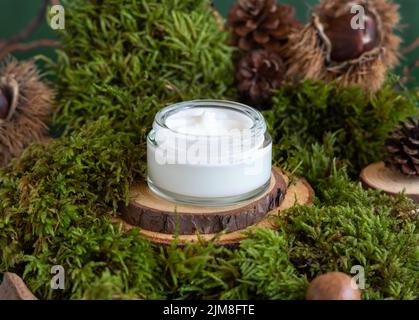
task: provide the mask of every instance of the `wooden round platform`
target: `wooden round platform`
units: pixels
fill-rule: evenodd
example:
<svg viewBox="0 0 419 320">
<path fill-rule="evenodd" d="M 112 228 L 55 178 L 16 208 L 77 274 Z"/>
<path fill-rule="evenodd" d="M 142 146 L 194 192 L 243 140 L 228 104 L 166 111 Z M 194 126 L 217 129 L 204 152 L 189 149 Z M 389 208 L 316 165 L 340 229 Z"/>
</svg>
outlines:
<svg viewBox="0 0 419 320">
<path fill-rule="evenodd" d="M 360 178 L 364 185 L 369 188 L 381 190 L 386 193 L 392 195 L 396 195 L 404 191 L 406 195 L 417 203 L 419 203 L 419 177 L 412 177 L 406 176 L 396 171 L 390 169 L 385 166 L 384 162 L 378 162 L 368 166 L 361 171 Z"/>
<path fill-rule="evenodd" d="M 140 228 L 140 235 L 145 238 L 153 242 L 161 244 L 170 244 L 176 237 L 179 244 L 183 244 L 187 242 L 191 243 L 201 241 L 213 241 L 222 245 L 236 244 L 247 236 L 243 231 L 249 230 L 245 227 L 231 232 L 226 231 L 210 233 L 195 232 L 195 234 L 182 234 L 175 232 L 171 234 L 152 231 Z M 296 204 L 308 204 L 312 203 L 314 196 L 314 191 L 305 179 L 298 179 L 289 186 L 284 197 L 282 198 L 282 202 L 273 206 L 261 220 L 253 224 L 252 226 L 276 229 L 271 217 L 277 215 L 279 211 L 287 209 Z M 270 184 L 277 185 L 280 180 L 280 184 L 288 185 L 288 178 L 282 173 L 280 169 L 275 168 L 273 172 L 274 176 L 281 177 Z M 121 219 L 115 219 L 116 222 L 121 222 L 125 230 L 130 230 L 136 226 Z M 199 210 L 211 213 L 216 211 L 220 212 L 220 208 L 207 208 L 197 207 Z M 241 207 L 246 208 L 250 203 L 244 203 Z M 159 201 L 163 200 L 156 196 L 149 190 L 153 197 L 157 197 Z M 183 207 L 183 205 L 176 205 L 171 203 L 172 206 Z M 239 210 L 237 207 L 233 210 Z M 227 209 L 232 209 L 232 207 Z"/>
<path fill-rule="evenodd" d="M 234 206 L 218 207 L 207 207 L 184 204 L 178 204 L 161 198 L 153 193 L 145 183 L 134 185 L 131 190 L 130 195 L 132 199 L 127 207 L 121 210 L 123 220 L 130 224 L 149 231 L 168 234 L 191 235 L 198 233 L 203 234 L 207 234 L 218 233 L 224 230 L 227 232 L 232 232 L 243 229 L 260 221 L 265 217 L 268 212 L 279 206 L 283 199 L 285 194 L 287 185 L 282 175 L 273 169 L 269 187 L 263 194 L 251 200 Z"/>
</svg>

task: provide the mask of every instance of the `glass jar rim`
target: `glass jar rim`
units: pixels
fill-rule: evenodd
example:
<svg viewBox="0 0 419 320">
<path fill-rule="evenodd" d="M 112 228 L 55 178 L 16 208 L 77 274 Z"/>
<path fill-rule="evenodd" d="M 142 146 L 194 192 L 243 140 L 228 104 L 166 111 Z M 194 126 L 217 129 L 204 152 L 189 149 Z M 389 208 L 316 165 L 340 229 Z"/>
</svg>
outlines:
<svg viewBox="0 0 419 320">
<path fill-rule="evenodd" d="M 199 107 L 204 108 L 219 107 L 240 113 L 248 117 L 253 123 L 249 129 L 254 137 L 256 137 L 264 135 L 266 131 L 266 124 L 263 115 L 257 110 L 247 105 L 233 101 L 212 99 L 203 99 L 199 100 L 193 100 L 176 103 L 163 108 L 156 114 L 153 125 L 154 130 L 164 129 L 177 135 L 202 137 L 207 135 L 188 134 L 174 130 L 166 125 L 166 120 L 171 116 L 183 110 Z"/>
</svg>

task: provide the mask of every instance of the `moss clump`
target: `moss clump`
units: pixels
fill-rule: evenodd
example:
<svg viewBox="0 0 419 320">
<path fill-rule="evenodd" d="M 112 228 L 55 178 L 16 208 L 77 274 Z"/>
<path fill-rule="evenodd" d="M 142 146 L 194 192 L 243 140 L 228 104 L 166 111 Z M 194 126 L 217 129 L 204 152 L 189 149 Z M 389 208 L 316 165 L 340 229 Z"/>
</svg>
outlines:
<svg viewBox="0 0 419 320">
<path fill-rule="evenodd" d="M 386 85 L 376 94 L 367 93 L 358 87 L 340 88 L 333 84 L 325 84 L 321 82 L 306 81 L 296 85 L 287 85 L 277 92 L 273 104 L 273 109 L 266 113 L 276 146 L 276 157 L 282 165 L 291 164 L 296 165 L 302 160 L 300 156 L 302 150 L 317 142 L 323 143 L 326 133 L 334 134 L 336 141 L 333 152 L 335 157 L 347 162 L 349 171 L 356 174 L 365 166 L 380 159 L 383 153 L 384 141 L 397 123 L 411 115 L 418 115 L 417 97 L 407 92 L 399 92 L 394 89 L 395 79 L 388 81 Z"/>
<path fill-rule="evenodd" d="M 130 117 L 132 113 L 143 107 L 143 100 L 148 97 L 154 97 L 158 104 L 157 109 L 171 102 L 199 98 L 221 98 L 230 89 L 233 78 L 232 56 L 233 48 L 227 45 L 228 33 L 221 31 L 221 27 L 211 12 L 209 0 L 176 0 L 148 1 L 109 0 L 97 4 L 92 1 L 76 0 L 66 2 L 66 30 L 62 35 L 61 41 L 63 48 L 58 54 L 58 60 L 53 64 L 58 94 L 55 124 L 69 128 L 78 128 L 82 124 L 104 115 L 120 122 Z M 123 93 L 125 100 L 113 95 L 115 91 Z"/>
<path fill-rule="evenodd" d="M 162 251 L 162 262 L 165 273 L 164 285 L 170 298 L 193 299 L 297 299 L 304 298 L 307 285 L 307 280 L 304 274 L 299 274 L 287 256 L 291 249 L 287 236 L 282 232 L 254 228 L 253 232 L 248 234 L 249 238 L 241 242 L 239 248 L 235 250 L 230 250 L 207 243 L 189 245 L 184 249 L 177 248 L 176 243 L 168 249 Z"/>
<path fill-rule="evenodd" d="M 326 175 L 318 175 L 314 185 L 318 195 L 314 206 L 297 206 L 285 212 L 276 218 L 280 227 L 279 231 L 275 231 L 255 228 L 246 240 L 242 241 L 239 248 L 233 251 L 208 245 L 192 245 L 184 249 L 173 247 L 163 251 L 164 291 L 170 294 L 170 298 L 195 299 L 209 298 L 214 299 L 304 299 L 309 281 L 318 275 L 330 271 L 338 270 L 350 274 L 352 266 L 359 265 L 365 268 L 365 288 L 362 292 L 362 299 L 418 299 L 417 288 L 419 284 L 417 244 L 419 239 L 417 231 L 418 224 L 417 215 L 414 211 L 417 206 L 404 196 L 392 197 L 370 190 L 364 190 L 359 183 L 351 181 L 343 168 L 337 169 L 329 157 L 331 172 Z M 313 163 L 304 162 L 304 169 L 309 170 Z M 317 162 L 311 172 L 319 169 Z"/>
<path fill-rule="evenodd" d="M 217 299 L 226 287 L 226 280 L 230 274 L 228 269 L 226 271 L 223 265 L 226 260 L 231 255 L 231 251 L 222 247 L 216 246 L 211 243 L 188 244 L 184 249 L 179 248 L 175 240 L 171 246 L 160 250 L 160 257 L 163 273 L 162 281 L 166 292 L 169 299 Z"/>
<path fill-rule="evenodd" d="M 145 151 L 137 148 L 132 142 L 130 135 L 110 129 L 110 124 L 108 120 L 101 119 L 88 125 L 76 134 L 56 140 L 48 145 L 35 145 L 26 150 L 22 157 L 1 172 L 0 179 L 0 228 L 1 270 L 14 270 L 22 274 L 33 290 L 41 297 L 55 297 L 61 293 L 50 289 L 49 282 L 51 265 L 61 264 L 66 270 L 68 288 L 63 297 L 92 297 L 95 293 L 104 298 L 102 291 L 95 292 L 90 283 L 99 283 L 96 278 L 111 274 L 116 289 L 115 294 L 135 292 L 139 297 L 156 297 L 158 288 L 158 265 L 152 249 L 149 243 L 139 240 L 136 234 L 124 235 L 122 231 L 110 224 L 110 214 L 125 197 L 135 171 L 134 164 L 139 163 Z M 127 290 L 127 284 L 139 284 L 134 291 Z"/>
<path fill-rule="evenodd" d="M 388 129 L 401 118 L 413 112 L 415 101 L 388 88 L 374 96 L 365 96 L 353 87 L 339 92 L 328 84 L 305 82 L 295 88 L 287 87 L 277 93 L 274 109 L 266 113 L 276 144 L 276 160 L 295 172 L 304 172 L 316 190 L 317 198 L 314 206 L 298 206 L 279 215 L 280 231 L 255 230 L 235 251 L 204 243 L 179 248 L 174 245 L 167 248 L 157 247 L 139 238 L 136 232 L 125 233 L 111 221 L 119 203 L 126 200 L 130 184 L 145 174 L 145 137 L 157 109 L 175 100 L 229 95 L 231 80 L 231 50 L 224 42 L 226 35 L 219 30 L 215 19 L 208 11 L 209 1 L 182 0 L 142 1 L 114 0 L 95 2 L 77 0 L 69 3 L 67 14 L 67 33 L 63 35 L 63 49 L 54 70 L 59 96 L 56 124 L 68 129 L 66 134 L 46 145 L 32 145 L 22 156 L 0 171 L 0 272 L 13 271 L 20 273 L 39 298 L 178 298 L 183 299 L 214 298 L 229 299 L 234 298 L 303 299 L 309 279 L 330 269 L 348 272 L 353 264 L 363 265 L 367 273 L 367 287 L 362 297 L 371 299 L 386 298 L 417 299 L 418 276 L 417 233 L 417 216 L 411 212 L 418 207 L 402 196 L 391 198 L 374 191 L 366 191 L 348 178 L 343 164 L 349 164 L 352 171 L 376 155 L 380 142 Z M 60 291 L 50 289 L 51 265 L 62 264 L 66 271 L 66 290 Z M 191 33 L 194 42 L 189 41 L 185 30 Z"/>
<path fill-rule="evenodd" d="M 55 116 L 55 125 L 67 129 L 68 134 L 46 145 L 34 145 L 25 152 L 22 157 L 0 172 L 0 242 L 1 251 L 0 270 L 21 273 L 37 296 L 47 298 L 104 298 L 133 296 L 144 298 L 164 297 L 156 252 L 149 243 L 139 240 L 135 234 L 124 235 L 120 229 L 112 226 L 110 218 L 120 201 L 126 201 L 130 183 L 145 174 L 145 138 L 157 109 L 174 101 L 205 96 L 211 98 L 224 96 L 230 87 L 232 70 L 232 48 L 226 45 L 228 35 L 223 33 L 209 10 L 209 1 L 110 1 L 99 4 L 85 1 L 71 1 L 66 6 L 66 30 L 62 37 L 63 48 L 56 63 L 52 63 L 58 94 L 57 112 Z M 49 268 L 55 264 L 62 264 L 66 270 L 68 289 L 63 293 L 51 290 Z"/>
<path fill-rule="evenodd" d="M 304 273 L 299 273 L 294 264 L 290 261 L 289 256 L 292 250 L 292 242 L 287 234 L 281 231 L 275 231 L 255 228 L 248 238 L 241 243 L 240 248 L 232 255 L 230 260 L 226 265 L 235 265 L 237 269 L 238 279 L 234 282 L 231 288 L 222 293 L 221 298 L 228 299 L 279 299 L 283 300 L 294 299 L 304 299 L 308 283 L 307 279 Z"/>
<path fill-rule="evenodd" d="M 360 265 L 365 268 L 366 289 L 361 291 L 363 299 L 417 299 L 417 288 L 419 284 L 417 246 L 419 239 L 417 231 L 418 220 L 410 200 L 402 196 L 394 198 L 371 190 L 364 190 L 360 183 L 351 182 L 344 171 L 333 169 L 331 175 L 323 179 L 317 180 L 316 186 L 318 199 L 314 207 L 295 207 L 287 211 L 280 219 L 280 224 L 283 231 L 290 236 L 293 244 L 289 257 L 290 261 L 296 266 L 297 270 L 311 279 L 317 275 L 327 272 L 339 270 L 350 274 L 352 266 Z"/>
</svg>

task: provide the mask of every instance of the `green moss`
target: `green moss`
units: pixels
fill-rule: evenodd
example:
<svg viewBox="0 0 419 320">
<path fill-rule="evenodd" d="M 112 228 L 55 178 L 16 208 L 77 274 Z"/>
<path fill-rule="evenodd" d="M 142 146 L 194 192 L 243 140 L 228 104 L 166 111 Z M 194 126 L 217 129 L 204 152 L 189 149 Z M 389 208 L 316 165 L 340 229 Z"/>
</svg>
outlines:
<svg viewBox="0 0 419 320">
<path fill-rule="evenodd" d="M 375 191 L 363 189 L 359 183 L 353 182 L 349 179 L 343 168 L 337 170 L 330 159 L 331 172 L 326 176 L 319 176 L 314 186 L 317 192 L 317 197 L 313 206 L 297 206 L 284 212 L 276 218 L 280 227 L 280 231 L 275 231 L 255 228 L 246 240 L 242 241 L 239 248 L 232 251 L 203 244 L 192 245 L 183 250 L 173 246 L 167 250 L 163 250 L 163 264 L 165 271 L 165 292 L 169 293 L 171 298 L 220 299 L 304 299 L 309 280 L 322 273 L 338 270 L 350 274 L 353 266 L 364 266 L 366 289 L 361 291 L 363 299 L 418 299 L 417 288 L 419 284 L 418 264 L 419 260 L 417 245 L 419 239 L 417 231 L 418 223 L 417 214 L 414 210 L 417 206 L 404 196 L 390 197 Z M 309 168 L 310 164 L 304 163 L 305 169 Z"/>
<path fill-rule="evenodd" d="M 59 95 L 55 117 L 55 124 L 69 128 L 78 128 L 84 123 L 105 115 L 124 125 L 133 112 L 140 112 L 143 107 L 143 100 L 153 96 L 159 108 L 171 102 L 199 98 L 219 98 L 224 96 L 231 87 L 233 70 L 231 56 L 234 49 L 226 44 L 229 36 L 227 32 L 221 32 L 221 28 L 210 10 L 209 0 L 192 0 L 180 1 L 176 0 L 148 1 L 108 0 L 97 6 L 90 1 L 77 0 L 66 3 L 66 30 L 62 35 L 63 50 L 59 51 L 57 63 L 52 63 Z M 143 121 L 140 125 L 151 125 L 150 121 Z M 142 110 L 146 114 L 148 110 Z"/>
<path fill-rule="evenodd" d="M 150 284 L 156 281 L 158 270 L 152 250 L 147 242 L 138 240 L 137 235 L 124 235 L 122 231 L 113 227 L 109 220 L 110 215 L 117 207 L 119 202 L 126 200 L 127 192 L 135 172 L 140 169 L 136 164 L 140 163 L 145 151 L 132 143 L 130 135 L 109 129 L 111 122 L 102 119 L 92 123 L 76 134 L 56 140 L 48 145 L 34 145 L 25 152 L 22 157 L 2 172 L 0 178 L 0 194 L 2 201 L 0 205 L 0 222 L 1 270 L 15 270 L 22 273 L 35 292 L 44 297 L 52 297 L 60 292 L 49 289 L 50 266 L 57 264 L 63 265 L 72 284 L 66 293 L 66 297 L 84 297 L 84 291 L 96 277 L 111 271 L 118 276 L 119 285 L 126 289 L 128 284 L 143 283 L 137 289 L 136 293 L 146 297 L 156 296 L 156 289 Z"/>
<path fill-rule="evenodd" d="M 364 164 L 377 158 L 385 135 L 399 119 L 416 112 L 417 98 L 386 87 L 376 95 L 367 95 L 354 87 L 342 90 L 321 83 L 305 82 L 295 87 L 285 87 L 277 93 L 273 109 L 265 113 L 275 142 L 275 160 L 293 172 L 303 173 L 314 187 L 317 197 L 314 206 L 297 206 L 281 214 L 277 219 L 281 231 L 256 230 L 235 251 L 205 243 L 189 245 L 184 248 L 155 246 L 139 238 L 136 231 L 125 233 L 111 221 L 120 203 L 126 202 L 130 183 L 145 176 L 146 156 L 145 139 L 156 110 L 171 102 L 185 99 L 227 97 L 231 95 L 232 49 L 224 43 L 229 35 L 222 32 L 208 9 L 210 1 L 198 0 L 127 1 L 111 0 L 100 3 L 77 0 L 68 3 L 66 31 L 62 36 L 63 48 L 53 69 L 58 97 L 55 125 L 66 129 L 66 134 L 46 145 L 33 145 L 18 159 L 0 171 L 0 272 L 14 271 L 23 276 L 31 289 L 41 298 L 67 299 L 72 298 L 126 298 L 303 299 L 308 282 L 317 274 L 332 270 L 348 272 L 355 263 L 366 267 L 367 287 L 362 296 L 369 299 L 388 298 L 417 299 L 419 261 L 416 206 L 403 196 L 391 198 L 374 191 L 365 191 L 347 176 L 345 165 L 352 174 Z M 66 290 L 60 291 L 50 289 L 51 266 L 62 264 L 66 271 Z"/>
<path fill-rule="evenodd" d="M 183 299 L 298 299 L 304 298 L 307 285 L 307 280 L 303 274 L 297 273 L 295 268 L 288 258 L 288 253 L 292 250 L 285 234 L 281 232 L 255 228 L 252 233 L 248 233 L 248 239 L 242 241 L 239 248 L 231 250 L 208 243 L 187 245 L 185 249 L 176 248 L 176 243 L 166 250 L 162 250 L 162 264 L 165 271 L 164 284 L 170 298 Z"/>
<path fill-rule="evenodd" d="M 58 105 L 55 116 L 55 126 L 67 129 L 68 134 L 45 146 L 35 145 L 28 149 L 22 157 L 0 173 L 0 215 L 1 271 L 15 271 L 23 275 L 32 290 L 41 297 L 70 298 L 101 298 L 134 296 L 142 298 L 160 297 L 167 294 L 161 290 L 160 268 L 154 248 L 134 235 L 123 235 L 122 231 L 113 227 L 108 219 L 119 203 L 127 200 L 129 186 L 133 179 L 145 176 L 145 138 L 157 109 L 174 101 L 205 96 L 211 98 L 221 97 L 230 89 L 232 69 L 232 48 L 225 44 L 229 35 L 221 33 L 219 26 L 209 10 L 209 1 L 105 1 L 101 6 L 85 1 L 72 1 L 67 4 L 66 31 L 62 36 L 63 48 L 56 63 L 52 63 L 58 94 Z M 68 284 L 64 294 L 49 288 L 50 268 L 52 264 L 61 264 L 66 268 Z"/>
<path fill-rule="evenodd" d="M 365 268 L 366 289 L 361 292 L 364 299 L 418 299 L 417 288 L 419 284 L 417 245 L 419 238 L 417 232 L 418 223 L 417 216 L 411 212 L 414 207 L 409 200 L 402 196 L 397 198 L 384 195 L 376 191 L 365 191 L 359 183 L 350 182 L 344 172 L 334 171 L 331 176 L 318 183 L 317 192 L 318 197 L 316 206 L 312 207 L 303 206 L 290 209 L 280 219 L 280 224 L 285 233 L 291 236 L 293 245 L 289 258 L 299 272 L 305 274 L 310 278 L 322 273 L 338 270 L 350 274 L 352 266 L 360 265 Z"/>
<path fill-rule="evenodd" d="M 356 174 L 365 166 L 382 158 L 384 142 L 389 133 L 399 121 L 404 120 L 409 116 L 418 114 L 418 99 L 412 93 L 395 91 L 396 80 L 390 80 L 377 94 L 365 93 L 362 89 L 357 87 L 339 88 L 332 84 L 325 84 L 321 82 L 306 81 L 296 85 L 287 85 L 278 91 L 274 99 L 274 108 L 266 113 L 276 146 L 275 156 L 282 165 L 296 165 L 302 160 L 300 156 L 302 150 L 314 143 L 323 143 L 327 133 L 333 134 L 335 139 L 333 155 L 343 161 L 348 162 L 350 172 Z"/>
<path fill-rule="evenodd" d="M 281 231 L 280 232 L 264 229 L 260 229 L 254 228 L 253 233 L 249 233 L 249 238 L 241 242 L 240 249 L 235 252 L 232 256 L 229 264 L 237 265 L 238 273 L 238 278 L 233 284 L 232 288 L 223 293 L 221 297 L 225 299 L 279 299 L 283 300 L 292 299 L 304 299 L 308 283 L 306 276 L 302 273 L 297 272 L 294 264 L 290 261 L 289 256 L 293 249 L 287 234 Z"/>
<path fill-rule="evenodd" d="M 49 298 L 98 299 L 161 298 L 165 295 L 162 291 L 162 287 L 159 281 L 160 271 L 158 261 L 153 248 L 149 242 L 139 239 L 138 232 L 125 233 L 117 227 L 111 224 L 108 218 L 93 218 L 84 218 L 82 223 L 73 224 L 68 227 L 65 233 L 58 235 L 54 241 L 49 241 L 48 247 L 35 254 L 24 256 L 25 268 L 23 274 L 25 280 L 32 290 L 42 297 Z M 49 285 L 51 278 L 50 269 L 52 265 L 62 265 L 65 270 L 65 290 L 52 290 Z M 90 227 L 82 225 L 89 223 Z"/>
<path fill-rule="evenodd" d="M 228 287 L 226 282 L 231 273 L 235 273 L 235 268 L 226 269 L 224 266 L 225 261 L 224 257 L 231 256 L 231 251 L 227 249 L 208 243 L 189 244 L 183 249 L 179 248 L 176 241 L 170 247 L 161 249 L 160 258 L 164 275 L 162 279 L 168 298 L 175 299 L 216 299 Z"/>
</svg>

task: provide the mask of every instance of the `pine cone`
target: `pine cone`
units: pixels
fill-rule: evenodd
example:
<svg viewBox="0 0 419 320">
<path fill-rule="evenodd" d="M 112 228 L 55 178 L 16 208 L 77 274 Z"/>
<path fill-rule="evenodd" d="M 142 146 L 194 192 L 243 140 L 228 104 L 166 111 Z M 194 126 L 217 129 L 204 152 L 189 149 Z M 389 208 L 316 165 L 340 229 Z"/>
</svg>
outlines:
<svg viewBox="0 0 419 320">
<path fill-rule="evenodd" d="M 288 39 L 288 35 L 295 29 L 301 26 L 294 18 L 295 12 L 294 8 L 288 5 L 281 5 L 276 3 L 276 0 L 240 0 L 232 6 L 228 16 L 228 23 L 231 28 L 233 33 L 232 38 L 232 44 L 245 51 L 261 48 L 280 53 Z"/>
<path fill-rule="evenodd" d="M 419 119 L 415 120 L 410 117 L 405 123 L 401 122 L 399 127 L 393 132 L 391 136 L 386 142 L 386 147 L 388 154 L 387 158 L 385 160 L 386 166 L 395 170 L 399 171 L 403 174 L 411 176 L 419 176 Z"/>
<path fill-rule="evenodd" d="M 283 60 L 278 54 L 261 49 L 246 54 L 241 59 L 238 64 L 236 72 L 236 78 L 239 91 L 249 104 L 255 105 L 261 108 L 266 107 L 269 105 L 273 89 L 279 88 L 284 78 L 285 70 L 285 66 Z"/>
</svg>

